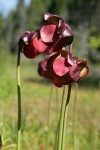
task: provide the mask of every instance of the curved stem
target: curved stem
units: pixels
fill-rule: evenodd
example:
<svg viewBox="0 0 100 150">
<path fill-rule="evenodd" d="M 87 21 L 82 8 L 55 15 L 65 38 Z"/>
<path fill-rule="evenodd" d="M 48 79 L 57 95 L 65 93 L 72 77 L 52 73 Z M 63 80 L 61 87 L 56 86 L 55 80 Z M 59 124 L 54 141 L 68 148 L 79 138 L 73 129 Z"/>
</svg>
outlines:
<svg viewBox="0 0 100 150">
<path fill-rule="evenodd" d="M 64 111 L 63 124 L 62 135 L 62 139 L 61 150 L 64 150 L 65 137 L 66 125 L 67 116 L 68 106 L 70 98 L 71 92 L 71 83 L 68 87 L 68 92 L 65 106 Z"/>
<path fill-rule="evenodd" d="M 70 44 L 69 47 L 69 52 L 72 53 L 72 50 L 73 44 Z"/>
<path fill-rule="evenodd" d="M 20 83 L 20 49 L 18 49 L 18 53 L 17 64 L 17 85 L 18 99 L 18 129 L 17 142 L 17 150 L 21 150 L 21 96 Z"/>
<path fill-rule="evenodd" d="M 47 126 L 48 128 L 46 136 L 46 150 L 48 150 L 49 137 L 50 127 L 50 117 L 51 103 L 51 98 L 53 90 L 53 83 L 51 86 L 49 98 L 48 105 L 48 116 L 47 120 L 48 118 L 47 122 Z"/>
</svg>

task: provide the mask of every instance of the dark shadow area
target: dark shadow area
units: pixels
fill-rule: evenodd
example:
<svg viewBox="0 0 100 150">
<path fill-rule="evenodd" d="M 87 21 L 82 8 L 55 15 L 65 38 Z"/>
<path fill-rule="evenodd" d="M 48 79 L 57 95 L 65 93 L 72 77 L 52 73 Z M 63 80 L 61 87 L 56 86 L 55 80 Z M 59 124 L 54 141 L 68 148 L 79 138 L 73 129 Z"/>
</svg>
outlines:
<svg viewBox="0 0 100 150">
<path fill-rule="evenodd" d="M 100 79 L 91 77 L 86 77 L 88 78 L 81 79 L 79 82 L 80 87 L 87 87 L 94 88 L 92 87 L 96 88 L 99 88 L 100 86 Z M 25 80 L 25 82 L 32 83 L 42 84 L 47 85 L 51 84 L 51 81 L 49 79 L 43 78 L 38 78 L 40 79 L 36 78 L 28 78 L 23 80 Z"/>
<path fill-rule="evenodd" d="M 93 87 L 97 88 L 100 87 L 100 78 L 87 77 L 85 78 L 82 80 L 81 79 L 79 83 L 82 88 L 82 86 L 85 87 Z"/>
<path fill-rule="evenodd" d="M 39 84 L 37 83 L 41 84 L 45 84 L 46 85 L 51 84 L 51 81 L 49 79 L 43 78 L 38 78 L 40 79 L 36 78 L 28 78 L 23 80 L 27 81 L 26 82 L 31 83 L 35 83 Z"/>
</svg>

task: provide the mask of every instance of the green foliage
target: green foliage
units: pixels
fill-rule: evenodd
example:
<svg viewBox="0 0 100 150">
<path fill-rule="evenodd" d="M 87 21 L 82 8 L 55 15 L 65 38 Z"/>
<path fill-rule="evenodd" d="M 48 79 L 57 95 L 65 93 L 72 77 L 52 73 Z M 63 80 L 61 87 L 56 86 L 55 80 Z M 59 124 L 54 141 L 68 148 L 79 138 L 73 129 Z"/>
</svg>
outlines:
<svg viewBox="0 0 100 150">
<path fill-rule="evenodd" d="M 71 23 L 77 26 L 77 25 L 81 24 L 86 25 L 90 25 L 91 23 L 91 21 L 93 17 L 96 12 L 96 9 L 98 5 L 99 1 L 100 0 L 97 0 L 95 3 L 95 0 L 87 0 L 89 1 L 85 0 L 68 0 L 68 4 L 69 18 L 70 23 Z"/>
<path fill-rule="evenodd" d="M 99 37 L 92 37 L 94 36 L 90 37 L 90 43 L 89 43 L 91 47 L 96 49 L 100 48 L 100 34 Z"/>
<path fill-rule="evenodd" d="M 100 30 L 94 27 L 95 28 L 90 29 L 90 33 L 89 42 L 89 46 L 92 48 L 100 50 Z"/>
<path fill-rule="evenodd" d="M 89 44 L 89 55 L 88 55 L 91 62 L 96 64 L 100 63 L 100 56 L 99 58 L 100 52 L 100 30 L 99 30 L 96 28 L 92 28 L 90 31 Z"/>
<path fill-rule="evenodd" d="M 33 30 L 38 29 L 36 28 L 40 25 L 43 18 L 43 15 L 46 11 L 46 4 L 44 0 L 39 1 L 41 0 L 34 0 L 36 1 L 32 0 L 30 4 L 27 8 L 27 29 L 29 30 Z"/>
<path fill-rule="evenodd" d="M 0 36 L 2 36 L 4 28 L 4 19 L 2 15 L 0 13 Z"/>
</svg>

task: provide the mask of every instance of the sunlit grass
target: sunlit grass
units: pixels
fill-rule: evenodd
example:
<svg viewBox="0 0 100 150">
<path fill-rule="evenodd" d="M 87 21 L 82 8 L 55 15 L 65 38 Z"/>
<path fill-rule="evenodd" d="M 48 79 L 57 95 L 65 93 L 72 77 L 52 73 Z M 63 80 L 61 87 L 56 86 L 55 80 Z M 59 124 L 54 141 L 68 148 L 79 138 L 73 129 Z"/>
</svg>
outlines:
<svg viewBox="0 0 100 150">
<path fill-rule="evenodd" d="M 21 62 L 21 69 L 22 103 L 22 149 L 27 150 L 45 150 L 45 144 L 47 129 L 48 131 L 47 125 L 47 121 L 48 103 L 50 88 L 51 85 L 49 81 L 44 80 L 44 78 L 39 78 L 37 71 L 37 67 L 38 59 L 42 59 L 40 57 L 35 60 L 29 60 L 22 55 Z M 100 118 L 99 116 L 100 112 L 99 105 L 100 89 L 93 88 L 87 87 L 82 88 L 79 87 L 77 104 L 76 107 L 76 115 L 75 138 L 75 146 L 76 150 L 100 150 L 100 144 L 99 140 L 100 136 Z M 8 140 L 8 142 L 4 144 L 6 146 L 10 144 L 16 144 L 17 140 L 17 98 L 16 75 L 16 62 L 17 56 L 11 56 L 7 53 L 0 56 L 0 132 L 2 132 L 3 137 L 3 141 Z M 68 113 L 68 119 L 66 137 L 66 143 L 65 150 L 72 150 L 72 127 L 73 105 L 75 90 L 73 86 L 72 93 Z M 56 119 L 56 109 L 57 111 L 56 105 L 56 101 L 55 96 L 52 97 L 51 114 L 51 125 L 49 141 L 49 150 L 53 150 L 54 140 L 55 142 L 55 134 L 57 122 Z M 59 99 L 59 105 L 61 104 L 61 100 L 62 88 L 58 89 Z M 56 91 L 54 88 L 53 94 L 56 95 Z M 14 146 L 12 149 L 13 150 L 17 149 Z"/>
</svg>

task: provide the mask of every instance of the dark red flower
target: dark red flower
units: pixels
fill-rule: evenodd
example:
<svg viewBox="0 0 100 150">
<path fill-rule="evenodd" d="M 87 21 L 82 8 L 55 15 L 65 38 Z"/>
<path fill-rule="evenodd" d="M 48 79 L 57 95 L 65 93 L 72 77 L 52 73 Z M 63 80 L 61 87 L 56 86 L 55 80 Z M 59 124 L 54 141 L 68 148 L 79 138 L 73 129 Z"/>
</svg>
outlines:
<svg viewBox="0 0 100 150">
<path fill-rule="evenodd" d="M 37 31 L 37 34 L 35 38 L 33 38 L 33 42 L 34 48 L 38 51 L 44 52 L 48 54 L 51 54 L 52 52 L 56 52 L 63 48 L 66 45 L 70 45 L 72 43 L 73 39 L 73 34 L 71 29 L 68 24 L 65 23 L 59 16 L 50 14 L 51 13 L 45 13 L 44 17 L 45 21 L 44 25 L 40 28 L 41 29 Z"/>
<path fill-rule="evenodd" d="M 43 43 L 47 46 L 48 46 L 46 50 L 44 51 L 48 54 L 51 54 L 52 52 L 56 52 L 61 49 L 66 45 L 70 45 L 72 43 L 73 39 L 73 34 L 71 29 L 68 24 L 65 23 L 62 18 L 56 15 L 51 14 L 49 13 L 45 13 L 44 18 L 45 20 L 45 24 L 41 27 L 40 32 L 40 38 Z"/>
<path fill-rule="evenodd" d="M 72 57 L 71 53 L 69 53 L 69 52 L 65 50 L 62 50 L 60 51 L 54 55 L 50 57 L 47 64 L 47 68 L 49 73 L 49 77 L 52 81 L 57 87 L 62 87 L 62 85 L 68 85 L 72 83 L 73 82 L 77 82 L 82 78 L 86 76 L 87 76 L 88 72 L 87 61 L 83 59 L 81 59 L 77 57 Z"/>
<path fill-rule="evenodd" d="M 69 25 L 64 22 L 63 19 L 56 15 L 53 15 L 49 13 L 45 13 L 44 17 L 45 21 L 45 23 L 40 28 L 33 32 L 27 31 L 22 34 L 20 38 L 18 43 L 19 45 L 20 50 L 23 52 L 26 57 L 31 58 L 31 59 L 36 57 L 40 54 L 44 52 L 48 54 L 51 54 L 52 52 L 56 52 L 63 48 L 66 45 L 70 45 L 72 43 L 73 39 L 73 34 Z"/>
</svg>

